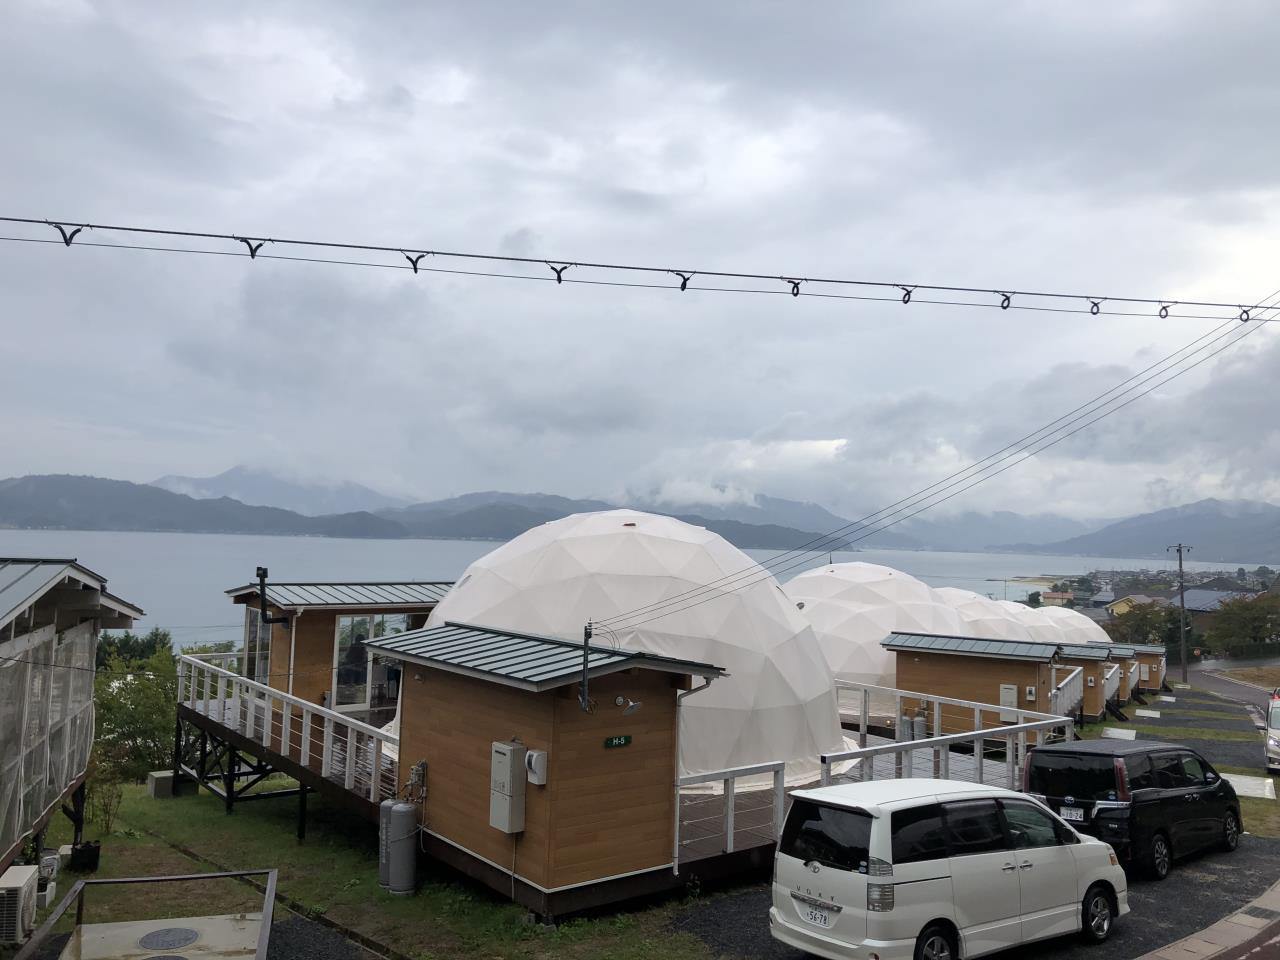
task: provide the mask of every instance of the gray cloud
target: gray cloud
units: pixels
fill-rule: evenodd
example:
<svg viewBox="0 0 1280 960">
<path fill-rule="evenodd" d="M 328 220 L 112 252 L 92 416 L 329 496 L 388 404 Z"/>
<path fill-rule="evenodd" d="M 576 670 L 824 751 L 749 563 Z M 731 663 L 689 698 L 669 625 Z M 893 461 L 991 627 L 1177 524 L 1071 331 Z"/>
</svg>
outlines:
<svg viewBox="0 0 1280 960">
<path fill-rule="evenodd" d="M 519 7 L 231 3 L 192 14 L 161 3 L 17 2 L 0 37 L 0 104 L 12 135 L 0 165 L 13 213 L 449 249 L 755 271 L 1251 300 L 1266 292 L 1278 185 L 1268 118 L 1280 87 L 1265 58 L 1280 31 L 1268 3 L 1147 2 L 1109 7 L 825 4 L 800 15 L 776 4 Z M 353 479 L 423 498 L 497 486 L 599 496 L 635 489 L 736 496 L 758 490 L 855 510 L 898 498 L 1056 417 L 1208 328 L 1203 322 L 1111 318 L 552 284 L 540 266 L 519 270 L 544 282 L 283 262 L 0 243 L 0 331 L 11 354 L 5 473 L 66 469 L 143 479 L 249 463 Z M 1279 357 L 1266 330 L 1245 347 L 955 503 L 1105 516 L 1203 495 L 1275 497 L 1280 438 L 1264 412 Z M 47 227 L 9 233 L 48 239 Z"/>
</svg>

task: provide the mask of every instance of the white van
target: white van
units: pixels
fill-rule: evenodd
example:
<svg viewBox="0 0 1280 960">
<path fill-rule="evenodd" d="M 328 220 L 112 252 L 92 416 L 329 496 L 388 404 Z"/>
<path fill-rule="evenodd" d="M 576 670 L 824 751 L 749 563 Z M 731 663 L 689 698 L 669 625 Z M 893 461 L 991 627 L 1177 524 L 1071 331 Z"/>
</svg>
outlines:
<svg viewBox="0 0 1280 960">
<path fill-rule="evenodd" d="M 775 862 L 770 928 L 774 939 L 830 960 L 965 960 L 1023 943 L 1076 932 L 1097 943 L 1108 938 L 1114 919 L 1128 912 L 1126 877 L 1110 845 L 1080 834 L 1038 802 L 1013 791 L 961 782 L 925 779 L 899 779 L 794 791 Z"/>
</svg>

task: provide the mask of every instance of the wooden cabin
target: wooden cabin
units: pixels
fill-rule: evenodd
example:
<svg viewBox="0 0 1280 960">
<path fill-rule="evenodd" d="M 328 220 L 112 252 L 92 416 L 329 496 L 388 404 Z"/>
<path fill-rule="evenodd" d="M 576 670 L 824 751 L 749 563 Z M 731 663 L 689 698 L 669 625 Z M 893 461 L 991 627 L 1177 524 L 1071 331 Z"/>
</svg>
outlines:
<svg viewBox="0 0 1280 960">
<path fill-rule="evenodd" d="M 1162 690 L 1167 669 L 1166 650 L 1162 645 L 1126 645 L 1135 652 L 1138 672 L 1137 689 L 1144 693 L 1157 693 Z"/>
<path fill-rule="evenodd" d="M 374 656 L 366 642 L 374 638 L 408 632 L 424 625 L 428 616 L 452 586 L 451 582 L 427 581 L 372 582 L 270 582 L 266 583 L 267 616 L 281 621 L 264 625 L 261 615 L 261 586 L 256 582 L 226 591 L 235 603 L 246 606 L 242 675 L 287 693 L 375 724 L 388 722 L 394 714 L 400 679 L 399 667 Z"/>
<path fill-rule="evenodd" d="M 1116 643 L 1111 645 L 1111 658 L 1113 662 L 1121 664 L 1121 679 L 1116 700 L 1118 705 L 1123 706 L 1132 701 L 1136 692 L 1140 673 L 1140 665 L 1137 652 L 1133 647 L 1127 644 Z"/>
<path fill-rule="evenodd" d="M 1044 713 L 1051 712 L 1051 699 L 1059 651 L 1057 643 L 1024 642 L 919 634 L 893 633 L 882 641 L 882 646 L 896 654 L 896 686 L 901 689 L 1006 707 L 1007 711 L 982 711 L 983 727 L 991 727 L 1017 722 L 1017 710 Z M 975 730 L 973 714 L 943 713 L 943 733 L 960 733 Z"/>
<path fill-rule="evenodd" d="M 1060 657 L 1063 665 L 1070 668 L 1079 667 L 1083 669 L 1084 695 L 1081 708 L 1084 719 L 1095 721 L 1104 718 L 1106 711 L 1105 687 L 1107 670 L 1112 666 L 1110 644 L 1070 644 L 1060 646 Z"/>
<path fill-rule="evenodd" d="M 93 687 L 98 635 L 102 628 L 129 628 L 144 611 L 105 590 L 108 580 L 72 559 L 0 559 L 0 874 L 14 860 L 27 838 L 42 832 L 55 811 L 62 808 L 72 820 L 76 841 L 80 841 L 85 807 L 84 781 L 94 738 Z"/>
<path fill-rule="evenodd" d="M 665 889 L 681 882 L 676 876 L 676 778 L 679 765 L 678 693 L 691 688 L 693 677 L 714 678 L 723 672 L 715 666 L 599 646 L 585 647 L 588 702 L 584 711 L 579 699 L 584 666 L 584 644 L 455 623 L 395 635 L 385 634 L 367 641 L 371 650 L 401 663 L 399 766 L 402 781 L 412 781 L 415 766 L 423 783 L 420 817 L 425 850 L 543 915 L 553 915 Z M 528 761 L 511 763 L 512 754 Z"/>
</svg>

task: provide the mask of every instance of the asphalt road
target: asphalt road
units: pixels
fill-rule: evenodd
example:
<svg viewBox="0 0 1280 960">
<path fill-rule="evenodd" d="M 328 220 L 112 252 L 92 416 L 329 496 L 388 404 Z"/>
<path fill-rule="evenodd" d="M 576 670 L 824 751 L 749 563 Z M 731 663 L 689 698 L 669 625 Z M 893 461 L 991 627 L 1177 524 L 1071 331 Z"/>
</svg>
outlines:
<svg viewBox="0 0 1280 960">
<path fill-rule="evenodd" d="M 1218 677 L 1210 671 L 1250 666 L 1276 666 L 1280 664 L 1273 660 L 1261 661 L 1212 661 L 1206 664 L 1192 666 L 1189 671 L 1192 688 L 1208 690 L 1228 698 L 1252 704 L 1265 710 L 1270 698 L 1269 691 Z M 1170 686 L 1179 676 L 1178 667 L 1170 668 L 1169 677 Z"/>
<path fill-rule="evenodd" d="M 1276 880 L 1280 840 L 1245 836 L 1235 853 L 1212 853 L 1181 861 L 1163 883 L 1130 878 L 1130 914 L 1116 923 L 1112 937 L 1102 946 L 1087 945 L 1074 936 L 1022 947 L 999 955 L 1010 960 L 1129 960 L 1205 928 L 1265 892 Z M 768 931 L 769 886 L 763 884 L 694 902 L 672 921 L 676 929 L 699 937 L 716 953 L 740 960 L 802 960 L 806 955 L 774 941 Z"/>
</svg>

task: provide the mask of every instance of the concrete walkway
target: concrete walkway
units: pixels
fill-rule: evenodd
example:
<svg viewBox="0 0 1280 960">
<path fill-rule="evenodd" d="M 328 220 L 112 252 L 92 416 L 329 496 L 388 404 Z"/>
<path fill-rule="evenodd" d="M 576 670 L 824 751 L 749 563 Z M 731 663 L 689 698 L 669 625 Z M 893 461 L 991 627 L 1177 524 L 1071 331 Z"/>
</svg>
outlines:
<svg viewBox="0 0 1280 960">
<path fill-rule="evenodd" d="M 1208 960 L 1215 957 L 1224 960 L 1247 957 L 1253 960 L 1273 960 L 1280 957 L 1280 882 L 1250 904 L 1199 932 L 1144 955 L 1138 960 Z"/>
</svg>

